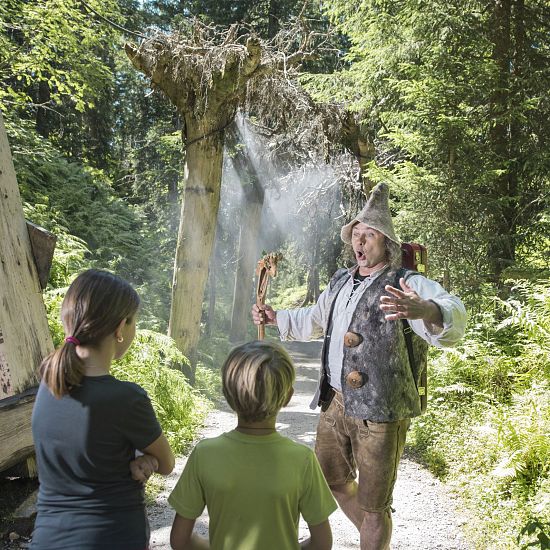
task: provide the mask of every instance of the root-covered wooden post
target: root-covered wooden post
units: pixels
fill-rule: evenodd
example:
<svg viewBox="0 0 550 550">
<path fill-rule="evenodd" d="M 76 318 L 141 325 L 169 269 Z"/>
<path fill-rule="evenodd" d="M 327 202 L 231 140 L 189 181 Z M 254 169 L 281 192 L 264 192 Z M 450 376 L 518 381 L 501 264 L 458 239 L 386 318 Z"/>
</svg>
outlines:
<svg viewBox="0 0 550 550">
<path fill-rule="evenodd" d="M 128 43 L 124 49 L 135 67 L 150 77 L 154 87 L 164 91 L 186 121 L 182 134 L 186 158 L 185 184 L 174 269 L 169 335 L 174 339 L 179 349 L 187 355 L 193 364 L 200 333 L 200 324 L 203 298 L 214 237 L 219 204 L 223 157 L 224 131 L 234 117 L 238 106 L 245 96 L 247 83 L 251 78 L 270 70 L 270 65 L 262 62 L 262 46 L 259 39 L 250 36 L 238 41 L 236 28 L 230 29 L 225 35 L 212 38 L 206 29 L 197 25 L 192 36 L 173 35 L 169 36 L 159 35 L 144 42 L 138 47 Z"/>
</svg>

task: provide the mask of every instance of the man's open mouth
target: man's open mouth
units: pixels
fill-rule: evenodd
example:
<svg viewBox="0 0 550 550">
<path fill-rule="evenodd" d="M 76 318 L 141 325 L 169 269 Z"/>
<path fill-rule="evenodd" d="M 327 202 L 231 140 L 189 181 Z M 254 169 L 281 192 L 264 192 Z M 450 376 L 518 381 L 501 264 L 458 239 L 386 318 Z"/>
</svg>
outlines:
<svg viewBox="0 0 550 550">
<path fill-rule="evenodd" d="M 359 250 L 355 250 L 356 259 L 359 261 L 361 261 L 365 259 L 365 256 L 363 252 Z"/>
</svg>

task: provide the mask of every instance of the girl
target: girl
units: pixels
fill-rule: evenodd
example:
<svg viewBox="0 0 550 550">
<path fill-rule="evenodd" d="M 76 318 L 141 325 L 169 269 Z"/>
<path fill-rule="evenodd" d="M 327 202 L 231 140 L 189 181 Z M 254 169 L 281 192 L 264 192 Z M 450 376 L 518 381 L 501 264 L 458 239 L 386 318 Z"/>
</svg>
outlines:
<svg viewBox="0 0 550 550">
<path fill-rule="evenodd" d="M 41 382 L 32 416 L 32 428 L 37 458 L 39 481 L 38 511 L 31 548 L 38 550 L 57 549 L 102 550 L 144 550 L 148 547 L 149 531 L 143 496 L 143 484 L 154 470 L 166 476 L 174 468 L 174 456 L 157 420 L 146 391 L 134 383 L 120 381 L 109 374 L 112 360 L 123 357 L 134 339 L 139 298 L 129 283 L 114 275 L 100 270 L 88 270 L 78 276 L 68 289 L 61 308 L 61 316 L 66 336 L 64 343 L 44 360 L 40 368 Z"/>
</svg>

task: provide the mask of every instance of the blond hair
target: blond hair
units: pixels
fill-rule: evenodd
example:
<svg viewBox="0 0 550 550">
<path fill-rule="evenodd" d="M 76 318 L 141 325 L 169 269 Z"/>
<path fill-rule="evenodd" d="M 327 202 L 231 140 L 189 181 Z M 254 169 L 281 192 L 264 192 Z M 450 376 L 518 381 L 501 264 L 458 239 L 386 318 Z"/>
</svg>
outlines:
<svg viewBox="0 0 550 550">
<path fill-rule="evenodd" d="M 239 416 L 248 422 L 259 422 L 276 415 L 279 410 L 285 405 L 295 379 L 295 369 L 290 357 L 284 348 L 276 344 L 264 341 L 254 341 L 238 346 L 232 350 L 222 366 L 223 393 L 229 405 Z"/>
</svg>

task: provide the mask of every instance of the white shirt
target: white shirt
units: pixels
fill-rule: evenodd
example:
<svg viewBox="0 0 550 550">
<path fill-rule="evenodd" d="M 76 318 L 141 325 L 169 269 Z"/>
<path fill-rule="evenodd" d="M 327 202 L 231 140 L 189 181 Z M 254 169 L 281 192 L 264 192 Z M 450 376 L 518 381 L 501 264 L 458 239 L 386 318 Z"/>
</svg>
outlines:
<svg viewBox="0 0 550 550">
<path fill-rule="evenodd" d="M 408 320 L 412 330 L 430 344 L 440 348 L 454 346 L 462 337 L 465 330 L 467 314 L 464 306 L 459 298 L 450 294 L 438 283 L 423 276 L 414 274 L 407 277 L 407 283 L 422 299 L 434 301 L 440 308 L 443 319 L 443 328 L 434 326 L 421 320 Z M 343 360 L 344 338 L 359 300 L 365 291 L 388 268 L 384 268 L 363 280 L 352 296 L 353 276 L 348 280 L 337 296 L 332 319 L 332 329 L 328 360 L 328 367 L 331 385 L 336 389 L 341 391 L 340 379 Z M 277 310 L 277 323 L 281 340 L 286 341 L 296 340 L 307 341 L 321 337 L 326 331 L 329 312 L 329 292 L 328 287 L 322 293 L 314 306 L 290 310 Z"/>
</svg>

